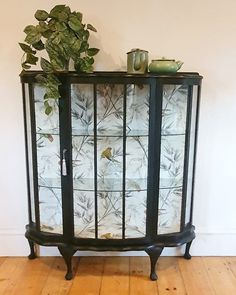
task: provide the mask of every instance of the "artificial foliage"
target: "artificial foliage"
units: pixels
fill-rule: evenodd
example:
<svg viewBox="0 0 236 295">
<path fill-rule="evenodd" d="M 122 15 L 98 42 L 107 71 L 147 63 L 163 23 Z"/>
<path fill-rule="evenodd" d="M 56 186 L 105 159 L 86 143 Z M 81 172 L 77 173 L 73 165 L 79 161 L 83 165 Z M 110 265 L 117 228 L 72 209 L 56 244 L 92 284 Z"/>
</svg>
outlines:
<svg viewBox="0 0 236 295">
<path fill-rule="evenodd" d="M 53 110 L 53 105 L 60 97 L 59 89 L 60 81 L 57 76 L 57 72 L 69 70 L 69 64 L 73 65 L 75 71 L 80 72 L 93 72 L 94 57 L 99 51 L 99 49 L 90 47 L 88 42 L 91 31 L 96 33 L 96 30 L 92 24 L 83 24 L 82 20 L 83 16 L 82 13 L 75 11 L 71 11 L 70 7 L 63 5 L 56 5 L 49 13 L 44 10 L 37 10 L 34 16 L 38 20 L 38 25 L 27 25 L 24 30 L 26 35 L 24 43 L 18 43 L 24 52 L 22 59 L 22 66 L 23 70 L 27 70 L 31 68 L 32 65 L 37 65 L 39 61 L 44 74 L 37 75 L 37 80 L 40 85 L 45 88 L 44 100 L 45 112 L 48 116 Z M 40 51 L 46 51 L 48 57 L 46 58 L 38 56 Z"/>
</svg>

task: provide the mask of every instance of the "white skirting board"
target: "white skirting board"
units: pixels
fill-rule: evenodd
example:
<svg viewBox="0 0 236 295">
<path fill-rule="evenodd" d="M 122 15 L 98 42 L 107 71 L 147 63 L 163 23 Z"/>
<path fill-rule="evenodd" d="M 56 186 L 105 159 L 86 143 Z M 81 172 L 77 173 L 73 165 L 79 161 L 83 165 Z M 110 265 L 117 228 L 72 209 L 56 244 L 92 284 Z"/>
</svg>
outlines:
<svg viewBox="0 0 236 295">
<path fill-rule="evenodd" d="M 236 233 L 196 233 L 196 238 L 193 242 L 191 247 L 190 252 L 192 256 L 236 256 Z M 23 233 L 15 230 L 5 231 L 7 230 L 0 230 L 0 256 L 27 256 L 29 253 L 29 248 L 28 243 Z M 79 251 L 74 255 L 85 256 L 143 256 L 147 254 L 143 251 L 115 252 L 109 252 Z M 162 251 L 162 256 L 179 256 L 183 254 L 185 246 L 182 246 L 178 248 L 165 248 L 163 252 Z M 58 256 L 60 255 L 56 247 L 40 247 L 40 251 L 39 249 L 40 256 Z"/>
</svg>

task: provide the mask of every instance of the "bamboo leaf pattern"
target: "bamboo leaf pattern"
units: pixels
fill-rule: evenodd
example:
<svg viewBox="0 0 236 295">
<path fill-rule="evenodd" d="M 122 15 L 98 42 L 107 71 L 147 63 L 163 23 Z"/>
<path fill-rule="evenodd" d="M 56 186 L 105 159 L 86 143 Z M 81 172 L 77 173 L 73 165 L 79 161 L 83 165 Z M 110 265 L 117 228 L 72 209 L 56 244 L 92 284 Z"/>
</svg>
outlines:
<svg viewBox="0 0 236 295">
<path fill-rule="evenodd" d="M 160 166 L 160 180 L 158 222 L 158 234 L 165 234 L 180 231 L 181 205 L 182 203 L 182 190 L 183 178 L 184 160 L 185 138 L 186 121 L 187 101 L 187 96 L 188 92 L 187 86 L 173 85 L 165 85 L 163 92 L 162 121 L 161 153 Z"/>
<path fill-rule="evenodd" d="M 98 233 L 100 238 L 121 238 L 122 230 L 122 202 L 123 152 L 123 115 L 124 85 L 114 84 L 96 84 L 97 104 L 97 117 L 96 121 L 97 135 L 97 158 L 98 218 Z M 145 229 L 144 224 L 146 217 L 146 211 L 142 207 L 146 207 L 148 151 L 149 105 L 149 85 L 127 85 L 126 90 L 127 101 L 126 128 L 127 135 L 126 148 L 126 196 L 133 200 L 140 199 L 140 210 L 134 211 L 130 200 L 127 216 L 127 225 L 130 229 L 128 235 L 141 237 L 145 235 Z M 93 126 L 94 122 L 93 113 L 93 85 L 81 85 L 80 84 L 72 86 L 72 128 L 74 136 L 72 141 L 73 151 L 72 157 L 73 161 L 74 195 L 74 203 L 76 235 L 80 237 L 94 237 L 95 233 L 94 224 L 94 208 L 90 210 L 86 210 L 90 212 L 89 218 L 86 214 L 84 207 L 78 199 L 78 194 L 81 194 L 83 189 L 87 190 L 83 192 L 90 200 L 91 193 L 94 189 L 94 157 Z"/>
<path fill-rule="evenodd" d="M 42 231 L 62 234 L 63 229 L 62 222 L 62 208 L 60 174 L 60 148 L 59 127 L 59 109 L 57 104 L 54 99 L 54 103 L 50 105 L 53 107 L 53 112 L 49 115 L 45 115 L 44 98 L 45 89 L 35 84 L 33 89 L 34 93 L 34 97 L 36 132 L 37 162 L 38 181 L 39 185 L 38 189 L 39 195 L 39 202 L 40 208 L 39 212 L 40 216 L 40 227 Z"/>
</svg>

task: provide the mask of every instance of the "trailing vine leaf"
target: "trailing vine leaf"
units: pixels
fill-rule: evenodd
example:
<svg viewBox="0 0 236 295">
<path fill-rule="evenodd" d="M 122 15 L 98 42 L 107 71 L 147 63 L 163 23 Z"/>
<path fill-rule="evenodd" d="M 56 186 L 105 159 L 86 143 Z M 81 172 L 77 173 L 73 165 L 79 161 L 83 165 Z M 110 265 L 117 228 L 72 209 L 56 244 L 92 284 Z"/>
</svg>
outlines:
<svg viewBox="0 0 236 295">
<path fill-rule="evenodd" d="M 40 51 L 41 50 L 45 49 L 45 47 L 42 41 L 40 40 L 39 42 L 32 44 L 32 47 L 35 48 L 35 49 Z"/>
<path fill-rule="evenodd" d="M 44 10 L 37 10 L 35 14 L 35 18 L 40 21 L 44 21 L 47 20 L 48 16 L 49 17 L 48 13 Z"/>
<path fill-rule="evenodd" d="M 94 32 L 98 32 L 97 31 L 91 24 L 87 24 L 87 29 L 88 29 Z"/>
<path fill-rule="evenodd" d="M 52 18 L 56 18 L 56 19 L 58 18 L 58 14 L 64 11 L 65 11 L 66 7 L 65 5 L 57 5 L 50 11 L 49 16 Z"/>
<path fill-rule="evenodd" d="M 25 63 L 27 64 L 36 65 L 38 60 L 38 57 L 37 57 L 30 53 L 27 53 Z"/>
<path fill-rule="evenodd" d="M 50 62 L 43 58 L 41 58 L 40 63 L 41 67 L 45 73 L 51 73 L 53 72 L 53 68 Z"/>
<path fill-rule="evenodd" d="M 74 31 L 77 32 L 83 28 L 81 21 L 78 19 L 76 15 L 71 15 L 68 22 L 69 27 Z"/>
<path fill-rule="evenodd" d="M 83 16 L 81 12 L 71 11 L 70 7 L 65 5 L 56 5 L 49 13 L 44 10 L 37 10 L 34 15 L 39 24 L 35 25 L 29 25 L 25 27 L 24 31 L 26 35 L 25 39 L 25 43 L 19 43 L 19 45 L 24 52 L 22 63 L 22 68 L 25 70 L 30 69 L 30 65 L 36 65 L 38 61 L 37 51 L 45 50 L 48 55 L 48 58 L 40 58 L 40 66 L 46 75 L 38 80 L 40 85 L 44 87 L 46 92 L 45 96 L 45 100 L 51 98 L 58 99 L 60 95 L 58 88 L 60 83 L 57 79 L 56 75 L 51 74 L 64 70 L 68 70 L 69 61 L 73 60 L 75 70 L 79 72 L 93 72 L 94 57 L 99 51 L 97 48 L 89 48 L 88 38 L 90 34 L 89 30 L 96 32 L 96 29 L 90 24 L 86 25 L 82 23 L 82 18 Z M 45 111 L 48 115 L 52 110 L 52 106 L 45 104 Z M 48 78 L 48 82 L 44 80 Z"/>
<path fill-rule="evenodd" d="M 34 50 L 28 45 L 24 43 L 19 43 L 20 46 L 22 50 L 26 53 L 34 54 L 37 52 Z"/>
<path fill-rule="evenodd" d="M 87 54 L 90 56 L 93 56 L 97 54 L 99 51 L 99 49 L 95 48 L 90 48 L 87 50 Z"/>
</svg>

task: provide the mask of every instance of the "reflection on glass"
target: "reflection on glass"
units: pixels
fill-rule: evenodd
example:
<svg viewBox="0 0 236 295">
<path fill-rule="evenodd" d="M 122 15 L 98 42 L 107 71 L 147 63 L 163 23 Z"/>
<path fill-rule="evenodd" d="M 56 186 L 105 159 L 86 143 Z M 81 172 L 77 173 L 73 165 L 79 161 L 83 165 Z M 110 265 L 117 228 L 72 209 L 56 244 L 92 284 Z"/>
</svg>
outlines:
<svg viewBox="0 0 236 295">
<path fill-rule="evenodd" d="M 40 227 L 42 231 L 62 234 L 63 231 L 62 226 L 62 215 L 61 194 L 60 171 L 60 149 L 59 128 L 59 109 L 55 101 L 48 101 L 53 107 L 53 112 L 49 115 L 45 115 L 44 98 L 44 89 L 36 85 L 34 87 L 35 116 L 36 132 L 37 162 L 38 164 L 37 171 L 38 169 L 39 188 L 38 192 L 39 196 L 40 212 Z M 57 187 L 50 186 L 50 184 L 57 182 Z M 51 179 L 57 179 L 54 181 Z"/>
<path fill-rule="evenodd" d="M 163 92 L 162 117 L 161 146 L 160 171 L 160 180 L 158 218 L 158 234 L 165 234 L 180 231 L 182 197 L 183 174 L 184 168 L 185 135 L 187 105 L 188 87 L 184 85 L 164 85 Z"/>
</svg>

